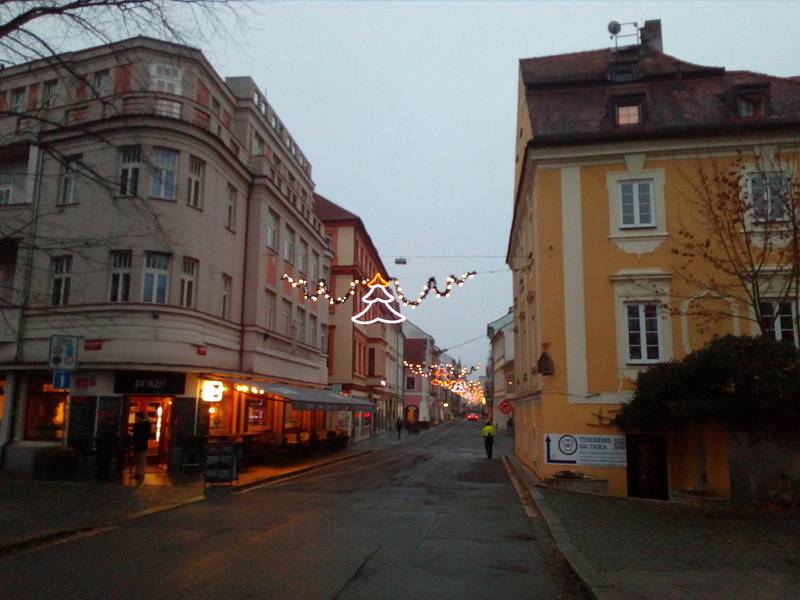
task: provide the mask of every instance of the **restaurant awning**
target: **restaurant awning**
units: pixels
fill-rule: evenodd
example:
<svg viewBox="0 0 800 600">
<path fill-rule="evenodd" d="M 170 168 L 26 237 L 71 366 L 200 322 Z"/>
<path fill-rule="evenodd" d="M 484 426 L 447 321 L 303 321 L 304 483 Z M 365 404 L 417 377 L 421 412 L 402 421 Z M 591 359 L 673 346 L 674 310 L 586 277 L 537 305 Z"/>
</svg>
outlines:
<svg viewBox="0 0 800 600">
<path fill-rule="evenodd" d="M 341 410 L 376 411 L 376 406 L 367 400 L 343 395 L 329 390 L 302 387 L 279 384 L 238 380 L 232 380 L 237 384 L 256 387 L 266 392 L 280 396 L 291 402 L 294 410 L 312 410 L 335 411 Z"/>
</svg>

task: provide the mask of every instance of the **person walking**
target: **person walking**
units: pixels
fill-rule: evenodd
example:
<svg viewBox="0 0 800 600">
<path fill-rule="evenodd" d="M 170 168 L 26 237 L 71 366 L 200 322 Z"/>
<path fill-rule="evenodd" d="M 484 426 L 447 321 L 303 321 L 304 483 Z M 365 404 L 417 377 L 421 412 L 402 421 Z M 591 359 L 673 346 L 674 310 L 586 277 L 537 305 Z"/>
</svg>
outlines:
<svg viewBox="0 0 800 600">
<path fill-rule="evenodd" d="M 139 484 L 143 483 L 145 475 L 148 444 L 151 433 L 151 423 L 144 412 L 137 412 L 132 435 L 132 445 L 134 453 L 136 468 L 135 478 Z"/>
<path fill-rule="evenodd" d="M 399 416 L 398 415 L 396 422 L 397 438 L 400 440 L 403 427 L 403 419 Z"/>
<path fill-rule="evenodd" d="M 491 421 L 487 421 L 485 426 L 482 428 L 481 432 L 484 439 L 484 443 L 485 449 L 487 455 L 487 459 L 492 459 L 493 447 L 494 439 L 496 435 L 496 431 L 493 426 Z"/>
</svg>

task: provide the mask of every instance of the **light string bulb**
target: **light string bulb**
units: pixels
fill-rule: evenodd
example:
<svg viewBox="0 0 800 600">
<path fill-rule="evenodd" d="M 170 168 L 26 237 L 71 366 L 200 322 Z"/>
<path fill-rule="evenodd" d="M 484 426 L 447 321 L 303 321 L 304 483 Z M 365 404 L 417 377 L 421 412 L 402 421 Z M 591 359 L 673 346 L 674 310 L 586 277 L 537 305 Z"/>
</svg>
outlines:
<svg viewBox="0 0 800 600">
<path fill-rule="evenodd" d="M 348 291 L 342 296 L 337 296 L 325 280 L 319 279 L 316 283 L 316 289 L 312 291 L 308 285 L 308 280 L 301 278 L 296 279 L 285 272 L 281 278 L 291 284 L 293 288 L 302 287 L 304 299 L 316 302 L 323 298 L 331 305 L 343 304 L 354 295 L 358 286 L 367 286 L 370 281 L 366 279 L 357 279 L 350 282 Z M 463 273 L 460 277 L 451 274 L 447 277 L 444 290 L 439 288 L 435 277 L 430 277 L 422 288 L 416 300 L 410 300 L 403 292 L 398 278 L 392 280 L 399 301 L 413 309 L 420 305 L 433 290 L 436 299 L 443 298 L 449 298 L 453 284 L 460 288 L 468 280 L 473 278 L 477 274 L 476 270 Z"/>
</svg>

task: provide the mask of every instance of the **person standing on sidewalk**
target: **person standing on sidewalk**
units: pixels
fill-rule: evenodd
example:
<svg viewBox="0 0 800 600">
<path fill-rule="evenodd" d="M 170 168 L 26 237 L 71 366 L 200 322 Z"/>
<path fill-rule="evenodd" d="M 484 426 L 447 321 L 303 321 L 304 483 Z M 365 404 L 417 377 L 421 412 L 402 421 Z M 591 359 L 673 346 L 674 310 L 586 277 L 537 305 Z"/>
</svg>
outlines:
<svg viewBox="0 0 800 600">
<path fill-rule="evenodd" d="M 397 438 L 400 440 L 403 427 L 403 420 L 402 418 L 398 416 L 396 422 Z"/>
<path fill-rule="evenodd" d="M 492 425 L 492 421 L 487 421 L 485 426 L 482 428 L 481 432 L 484 439 L 484 443 L 485 449 L 487 455 L 487 459 L 492 459 L 493 447 L 494 439 L 496 435 L 496 430 Z"/>
<path fill-rule="evenodd" d="M 147 452 L 151 431 L 151 423 L 144 412 L 137 412 L 132 435 L 132 445 L 134 453 L 136 468 L 136 472 L 135 477 L 138 483 L 143 483 L 146 469 Z"/>
</svg>

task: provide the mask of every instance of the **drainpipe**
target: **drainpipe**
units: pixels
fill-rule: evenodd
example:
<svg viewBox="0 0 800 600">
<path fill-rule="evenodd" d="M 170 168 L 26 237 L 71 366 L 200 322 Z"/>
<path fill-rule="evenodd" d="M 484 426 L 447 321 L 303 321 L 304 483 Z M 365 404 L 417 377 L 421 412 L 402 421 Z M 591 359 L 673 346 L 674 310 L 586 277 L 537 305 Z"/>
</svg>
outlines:
<svg viewBox="0 0 800 600">
<path fill-rule="evenodd" d="M 37 233 L 40 199 L 41 180 L 44 154 L 40 146 L 35 146 L 37 153 L 36 166 L 34 176 L 32 195 L 33 210 L 29 246 L 26 252 L 24 277 L 17 328 L 14 364 L 21 365 L 24 359 L 24 344 L 23 335 L 25 312 L 30 300 L 30 291 Z M 4 466 L 7 446 L 14 437 L 15 424 L 20 397 L 21 384 L 19 373 L 14 376 L 14 389 L 13 402 L 10 409 L 8 435 L 0 450 L 0 467 Z"/>
<path fill-rule="evenodd" d="M 245 296 L 248 266 L 249 234 L 250 210 L 255 182 L 251 179 L 247 196 L 247 201 L 245 209 L 244 252 L 244 265 L 241 286 L 240 317 L 240 332 L 239 355 L 239 371 L 244 372 L 244 346 L 245 324 Z"/>
</svg>

